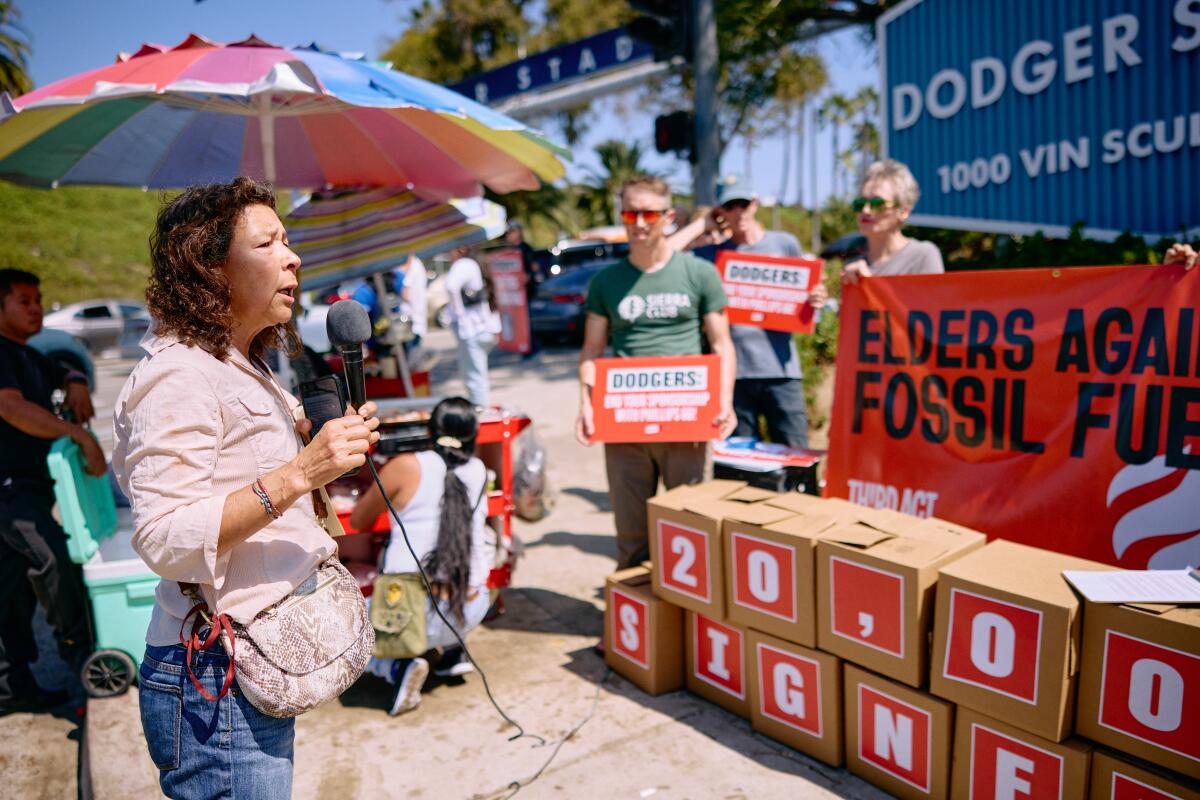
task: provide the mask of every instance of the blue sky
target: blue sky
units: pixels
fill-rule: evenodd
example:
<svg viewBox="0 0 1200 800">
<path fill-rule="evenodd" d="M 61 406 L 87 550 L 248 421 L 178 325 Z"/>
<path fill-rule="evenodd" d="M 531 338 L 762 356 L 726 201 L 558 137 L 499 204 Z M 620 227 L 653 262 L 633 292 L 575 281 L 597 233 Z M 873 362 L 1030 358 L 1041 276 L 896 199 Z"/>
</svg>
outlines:
<svg viewBox="0 0 1200 800">
<path fill-rule="evenodd" d="M 411 0 L 203 0 L 18 0 L 23 22 L 31 37 L 30 72 L 38 85 L 112 62 L 119 51 L 136 51 L 142 42 L 175 45 L 192 31 L 219 41 L 238 40 L 252 33 L 286 46 L 315 40 L 332 49 L 377 55 L 403 28 Z M 610 97 L 596 102 L 597 118 L 568 171 L 573 180 L 583 178 L 595 163 L 591 150 L 595 143 L 611 138 L 635 138 L 652 154 L 646 165 L 671 176 L 680 186 L 690 182 L 690 173 L 683 162 L 653 153 L 653 113 L 623 108 L 632 104 L 630 97 Z M 819 44 L 835 89 L 849 95 L 864 85 L 878 83 L 874 53 L 863 45 L 860 33 L 847 30 L 825 37 Z M 756 142 L 749 172 L 760 195 L 775 196 L 779 190 L 782 144 L 778 139 Z M 828 131 L 817 138 L 819 197 L 828 194 L 830 146 Z M 721 172 L 747 172 L 744 143 L 735 139 L 726 150 Z M 811 203 L 811 150 L 806 147 L 804 200 Z M 794 178 L 785 199 L 795 202 L 796 190 Z"/>
</svg>

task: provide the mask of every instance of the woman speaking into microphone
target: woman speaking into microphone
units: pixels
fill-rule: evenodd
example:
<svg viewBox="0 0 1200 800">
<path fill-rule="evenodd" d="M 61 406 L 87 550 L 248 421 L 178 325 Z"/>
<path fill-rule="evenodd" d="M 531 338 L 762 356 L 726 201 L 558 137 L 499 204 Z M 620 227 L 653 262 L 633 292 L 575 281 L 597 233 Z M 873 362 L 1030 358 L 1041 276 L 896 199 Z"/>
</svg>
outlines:
<svg viewBox="0 0 1200 800">
<path fill-rule="evenodd" d="M 312 670 L 299 679 L 277 669 L 274 658 L 298 660 L 323 651 L 322 637 L 357 636 L 359 617 L 334 554 L 337 546 L 321 522 L 325 512 L 316 490 L 365 461 L 368 446 L 378 438 L 372 402 L 326 423 L 307 445 L 298 438 L 312 427 L 298 416 L 299 401 L 280 387 L 262 358 L 267 348 L 299 349 L 291 321 L 301 260 L 289 248 L 270 187 L 247 178 L 188 189 L 161 210 L 151 242 L 152 268 L 146 299 L 154 324 L 142 345 L 148 354 L 129 376 L 115 407 L 113 467 L 133 509 L 133 546 L 160 579 L 139 677 L 142 727 L 165 794 L 171 798 L 291 797 L 294 715 L 326 699 L 362 673 L 372 645 L 351 638 L 338 657 L 294 668 Z M 329 625 L 313 639 L 289 611 L 302 604 L 328 622 L 345 612 L 348 625 Z M 288 653 L 278 653 L 256 625 L 266 619 L 288 638 Z"/>
</svg>

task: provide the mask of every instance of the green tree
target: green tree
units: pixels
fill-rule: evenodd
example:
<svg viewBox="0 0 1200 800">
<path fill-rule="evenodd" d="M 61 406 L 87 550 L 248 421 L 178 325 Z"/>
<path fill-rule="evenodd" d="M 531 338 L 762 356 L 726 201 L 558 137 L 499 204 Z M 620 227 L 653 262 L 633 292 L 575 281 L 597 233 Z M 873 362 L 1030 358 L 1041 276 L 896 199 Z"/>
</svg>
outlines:
<svg viewBox="0 0 1200 800">
<path fill-rule="evenodd" d="M 844 185 L 839 188 L 839 179 L 845 171 L 842 159 L 841 134 L 843 127 L 852 120 L 853 110 L 850 99 L 838 93 L 832 93 L 826 97 L 819 108 L 818 115 L 823 127 L 831 129 L 832 155 L 830 166 L 831 174 L 831 194 L 838 197 L 845 192 Z"/>
<path fill-rule="evenodd" d="M 5 91 L 16 97 L 33 89 L 33 83 L 27 71 L 30 48 L 28 33 L 20 23 L 20 11 L 13 2 L 0 0 L 0 91 Z"/>
<path fill-rule="evenodd" d="M 585 197 L 591 215 L 597 224 L 613 224 L 617 222 L 616 205 L 618 191 L 625 181 L 636 175 L 650 173 L 641 164 L 644 154 L 639 143 L 630 144 L 617 140 L 608 140 L 594 148 L 600 163 L 600 170 L 591 170 Z"/>
<path fill-rule="evenodd" d="M 469 76 L 523 57 L 526 43 L 531 33 L 531 25 L 523 14 L 528 0 L 423 0 L 409 12 L 407 29 L 380 55 L 382 59 L 390 62 L 399 70 L 442 84 L 455 83 Z"/>
</svg>

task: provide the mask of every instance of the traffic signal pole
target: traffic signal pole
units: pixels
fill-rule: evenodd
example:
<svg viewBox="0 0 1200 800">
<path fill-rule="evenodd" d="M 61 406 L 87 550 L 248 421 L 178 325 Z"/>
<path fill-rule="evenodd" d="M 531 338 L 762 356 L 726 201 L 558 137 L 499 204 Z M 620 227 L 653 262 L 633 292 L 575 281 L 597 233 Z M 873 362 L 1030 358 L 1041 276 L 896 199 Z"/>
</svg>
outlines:
<svg viewBox="0 0 1200 800">
<path fill-rule="evenodd" d="M 714 205 L 716 200 L 716 186 L 719 167 L 720 147 L 717 111 L 718 50 L 714 0 L 691 0 L 694 23 L 692 27 L 693 47 L 695 129 L 694 144 L 697 161 L 695 173 L 694 197 L 697 204 Z"/>
</svg>

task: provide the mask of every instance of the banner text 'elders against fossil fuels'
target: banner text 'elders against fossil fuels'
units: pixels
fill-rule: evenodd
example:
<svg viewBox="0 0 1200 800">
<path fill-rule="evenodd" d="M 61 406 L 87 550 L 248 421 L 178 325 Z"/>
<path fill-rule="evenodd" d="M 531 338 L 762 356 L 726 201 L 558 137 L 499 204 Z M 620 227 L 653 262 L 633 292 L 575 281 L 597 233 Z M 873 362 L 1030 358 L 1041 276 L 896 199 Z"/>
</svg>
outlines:
<svg viewBox="0 0 1200 800">
<path fill-rule="evenodd" d="M 1200 269 L 1166 266 L 1018 270 L 867 280 L 845 291 L 826 492 L 862 504 L 952 520 L 999 537 L 1132 568 L 1176 568 L 1200 562 Z"/>
</svg>

